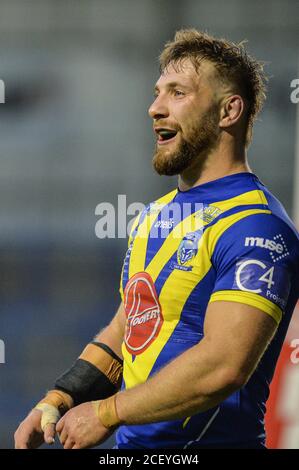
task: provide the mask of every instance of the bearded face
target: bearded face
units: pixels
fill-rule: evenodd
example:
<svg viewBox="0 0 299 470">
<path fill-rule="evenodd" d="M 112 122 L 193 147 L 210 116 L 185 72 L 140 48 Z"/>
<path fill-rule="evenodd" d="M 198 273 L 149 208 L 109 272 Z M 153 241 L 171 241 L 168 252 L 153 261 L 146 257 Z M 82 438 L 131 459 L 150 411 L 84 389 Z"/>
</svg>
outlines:
<svg viewBox="0 0 299 470">
<path fill-rule="evenodd" d="M 217 144 L 220 131 L 218 126 L 219 118 L 218 106 L 213 104 L 206 113 L 195 120 L 190 125 L 183 128 L 172 129 L 176 134 L 161 131 L 160 136 L 156 144 L 156 148 L 153 158 L 153 164 L 154 168 L 159 175 L 166 175 L 170 176 L 179 174 L 197 162 L 203 164 L 206 156 Z"/>
<path fill-rule="evenodd" d="M 203 165 L 211 150 L 217 145 L 220 134 L 219 124 L 220 120 L 220 102 L 218 98 L 219 83 L 214 79 L 215 73 L 214 66 L 206 61 L 201 62 L 200 68 L 196 70 L 190 60 L 186 59 L 178 65 L 170 63 L 162 73 L 155 86 L 155 99 L 149 109 L 149 114 L 153 121 L 154 130 L 157 136 L 156 146 L 152 164 L 159 175 L 173 175 L 180 174 L 189 168 L 192 172 L 193 166 Z"/>
</svg>

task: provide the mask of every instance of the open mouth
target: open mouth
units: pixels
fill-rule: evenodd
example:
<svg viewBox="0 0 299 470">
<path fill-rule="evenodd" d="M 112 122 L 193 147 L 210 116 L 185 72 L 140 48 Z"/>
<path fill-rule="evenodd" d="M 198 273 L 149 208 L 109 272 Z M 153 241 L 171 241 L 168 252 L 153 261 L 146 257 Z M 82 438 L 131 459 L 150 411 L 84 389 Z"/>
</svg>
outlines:
<svg viewBox="0 0 299 470">
<path fill-rule="evenodd" d="M 165 142 L 169 142 L 169 141 L 174 139 L 177 133 L 177 131 L 171 129 L 161 128 L 157 128 L 159 129 L 155 129 L 155 131 L 158 137 L 158 143 L 160 144 Z"/>
</svg>

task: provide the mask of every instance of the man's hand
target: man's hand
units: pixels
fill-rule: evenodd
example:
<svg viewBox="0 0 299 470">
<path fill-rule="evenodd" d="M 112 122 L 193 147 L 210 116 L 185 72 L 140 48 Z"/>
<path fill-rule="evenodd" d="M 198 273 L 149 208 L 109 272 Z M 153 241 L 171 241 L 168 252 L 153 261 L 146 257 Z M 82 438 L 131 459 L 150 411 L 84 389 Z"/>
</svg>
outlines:
<svg viewBox="0 0 299 470">
<path fill-rule="evenodd" d="M 91 402 L 87 402 L 77 406 L 68 411 L 59 421 L 56 426 L 56 430 L 59 435 L 60 441 L 64 448 L 65 449 L 80 449 L 93 447 L 105 441 L 113 432 L 113 430 L 107 428 L 102 425 L 96 413 L 95 408 Z"/>
<path fill-rule="evenodd" d="M 20 424 L 14 435 L 15 439 L 15 449 L 33 449 L 37 448 L 44 443 L 53 444 L 55 435 L 55 424 L 48 424 L 46 427 L 44 433 L 41 427 L 41 422 L 42 412 L 34 408 L 25 419 Z"/>
</svg>

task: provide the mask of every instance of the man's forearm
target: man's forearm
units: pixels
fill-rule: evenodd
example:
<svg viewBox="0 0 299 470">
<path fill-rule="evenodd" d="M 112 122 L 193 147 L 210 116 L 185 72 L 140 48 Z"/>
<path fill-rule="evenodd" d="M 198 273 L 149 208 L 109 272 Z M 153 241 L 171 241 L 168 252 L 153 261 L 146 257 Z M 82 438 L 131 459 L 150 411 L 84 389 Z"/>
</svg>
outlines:
<svg viewBox="0 0 299 470">
<path fill-rule="evenodd" d="M 121 348 L 123 340 L 124 335 L 125 321 L 125 317 L 123 308 L 123 304 L 121 303 L 116 314 L 108 326 L 107 326 L 102 330 L 95 336 L 95 340 L 103 343 L 110 347 L 121 359 L 122 357 L 122 353 Z"/>
<path fill-rule="evenodd" d="M 72 399 L 75 406 L 81 403 L 99 399 L 104 399 L 115 394 L 120 387 L 122 379 L 122 362 L 121 345 L 124 332 L 123 328 L 124 320 L 123 306 L 121 304 L 116 314 L 108 326 L 98 334 L 93 342 L 87 344 L 85 348 L 73 365 L 58 378 L 55 383 L 55 389 L 68 394 Z"/>
<path fill-rule="evenodd" d="M 141 424 L 183 418 L 210 409 L 221 402 L 237 389 L 239 385 L 233 373 L 222 365 L 220 360 L 214 357 L 208 344 L 203 339 L 200 344 L 188 350 L 162 369 L 145 383 L 123 392 L 118 393 L 116 399 L 116 410 L 121 421 L 128 424 Z"/>
</svg>

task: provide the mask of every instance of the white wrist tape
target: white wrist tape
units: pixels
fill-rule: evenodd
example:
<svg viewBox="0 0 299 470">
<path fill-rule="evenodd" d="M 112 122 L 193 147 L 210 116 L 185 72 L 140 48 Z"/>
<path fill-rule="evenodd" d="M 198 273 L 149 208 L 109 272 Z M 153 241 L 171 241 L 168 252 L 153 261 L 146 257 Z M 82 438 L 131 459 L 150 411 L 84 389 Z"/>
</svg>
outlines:
<svg viewBox="0 0 299 470">
<path fill-rule="evenodd" d="M 44 432 L 46 427 L 49 424 L 56 424 L 59 420 L 61 416 L 58 410 L 55 406 L 47 404 L 48 403 L 39 403 L 35 408 L 35 409 L 42 411 L 41 423 L 41 427 Z"/>
</svg>

